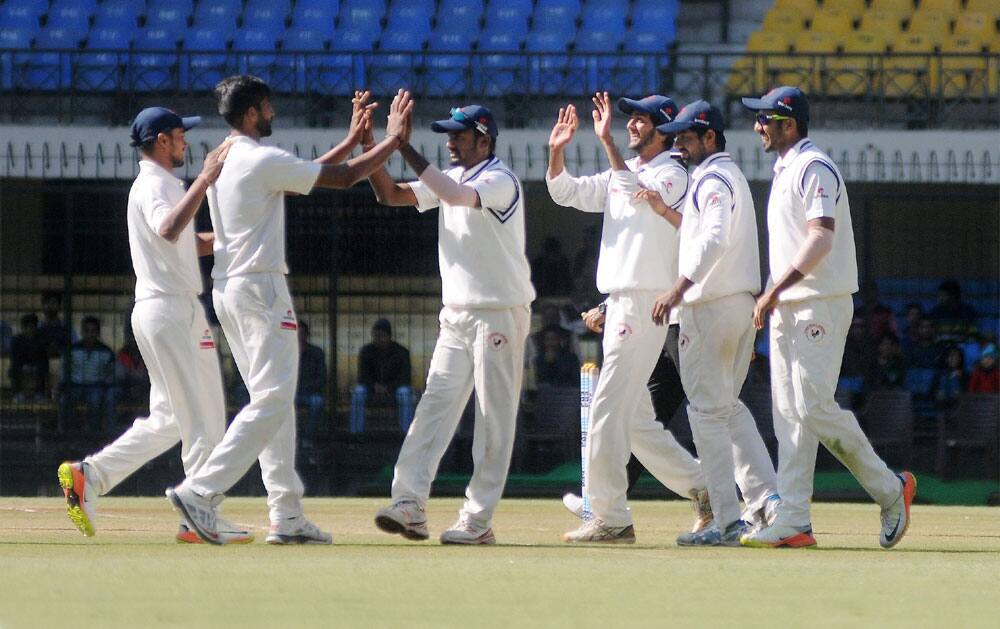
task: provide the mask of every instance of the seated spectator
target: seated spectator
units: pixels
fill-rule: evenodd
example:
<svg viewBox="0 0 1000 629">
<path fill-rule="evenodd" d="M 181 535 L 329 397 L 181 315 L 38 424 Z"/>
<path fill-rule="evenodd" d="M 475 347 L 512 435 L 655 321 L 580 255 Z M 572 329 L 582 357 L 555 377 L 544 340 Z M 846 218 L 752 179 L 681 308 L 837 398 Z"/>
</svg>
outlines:
<svg viewBox="0 0 1000 629">
<path fill-rule="evenodd" d="M 938 301 L 928 314 L 928 318 L 935 322 L 937 326 L 940 340 L 960 343 L 975 337 L 976 333 L 976 312 L 972 307 L 961 301 L 961 289 L 959 283 L 953 279 L 949 279 L 942 282 L 938 288 Z"/>
<path fill-rule="evenodd" d="M 116 373 L 118 385 L 121 387 L 122 399 L 132 403 L 144 403 L 148 401 L 150 386 L 149 374 L 143 358 L 138 347 L 130 322 L 126 322 L 124 330 L 124 345 L 118 352 L 116 357 L 117 363 Z"/>
<path fill-rule="evenodd" d="M 309 325 L 301 319 L 298 323 L 298 337 L 300 353 L 298 380 L 295 404 L 305 408 L 300 435 L 303 448 L 308 449 L 313 447 L 319 426 L 324 416 L 326 400 L 327 369 L 324 351 L 319 347 L 309 343 L 310 335 Z"/>
<path fill-rule="evenodd" d="M 350 429 L 353 434 L 364 432 L 366 405 L 370 395 L 377 401 L 388 402 L 394 395 L 398 408 L 400 429 L 407 433 L 414 411 L 414 398 L 411 386 L 411 367 L 409 350 L 392 340 L 391 323 L 385 319 L 378 319 L 372 327 L 372 342 L 362 347 L 359 356 L 359 372 L 358 383 L 353 391 Z"/>
<path fill-rule="evenodd" d="M 875 367 L 876 371 L 876 386 L 883 389 L 892 388 L 901 388 L 904 382 L 906 367 L 898 337 L 891 333 L 886 333 L 879 342 L 877 358 Z"/>
<path fill-rule="evenodd" d="M 82 332 L 80 341 L 73 344 L 70 350 L 69 382 L 63 385 L 70 403 L 74 405 L 82 403 L 87 407 L 87 428 L 92 431 L 110 432 L 115 422 L 118 392 L 114 382 L 116 360 L 113 351 L 100 340 L 100 320 L 92 315 L 83 319 L 81 327 Z"/>
<path fill-rule="evenodd" d="M 61 357 L 66 349 L 78 340 L 69 324 L 61 318 L 62 310 L 62 295 L 58 292 L 46 292 L 43 296 L 42 305 L 44 318 L 39 328 L 40 334 L 47 342 L 49 357 Z"/>
<path fill-rule="evenodd" d="M 562 250 L 562 243 L 558 238 L 550 236 L 545 239 L 542 245 L 542 253 L 534 258 L 531 265 L 532 283 L 535 287 L 539 297 L 564 296 L 570 295 L 573 290 L 573 277 L 571 273 L 570 262 Z"/>
<path fill-rule="evenodd" d="M 32 313 L 20 317 L 20 333 L 12 339 L 10 352 L 11 362 L 9 373 L 15 402 L 41 401 L 48 397 L 49 366 L 47 344 L 38 331 L 38 316 Z"/>
<path fill-rule="evenodd" d="M 932 393 L 937 407 L 944 410 L 950 409 L 955 407 L 962 392 L 966 391 L 968 384 L 968 378 L 964 366 L 964 354 L 958 346 L 949 346 L 946 350 L 940 367 L 935 375 L 932 387 Z"/>
<path fill-rule="evenodd" d="M 941 364 L 941 347 L 937 341 L 937 335 L 934 322 L 926 318 L 920 320 L 917 324 L 917 331 L 915 340 L 904 354 L 906 360 L 907 368 L 934 369 Z"/>
<path fill-rule="evenodd" d="M 878 289 L 876 283 L 870 282 L 862 286 L 861 293 L 862 304 L 855 311 L 855 317 L 860 317 L 867 322 L 868 337 L 877 343 L 888 334 L 892 334 L 898 338 L 898 328 L 894 312 L 886 305 L 881 303 Z"/>
<path fill-rule="evenodd" d="M 577 355 L 569 351 L 565 331 L 557 326 L 548 326 L 539 333 L 542 337 L 542 352 L 536 356 L 534 365 L 536 384 L 541 385 L 572 387 L 579 386 L 580 378 L 580 361 Z"/>
<path fill-rule="evenodd" d="M 997 368 L 997 346 L 992 344 L 985 348 L 980 357 L 978 364 L 972 372 L 969 381 L 968 391 L 974 393 L 996 393 L 1000 392 L 1000 369 Z"/>
<path fill-rule="evenodd" d="M 916 341 L 920 321 L 925 318 L 922 306 L 916 302 L 911 302 L 904 307 L 904 318 L 900 332 L 901 344 L 905 354 Z"/>
<path fill-rule="evenodd" d="M 525 366 L 533 366 L 544 347 L 544 331 L 551 328 L 558 331 L 567 349 L 575 355 L 579 355 L 579 342 L 570 322 L 557 305 L 552 303 L 547 303 L 541 307 L 541 323 L 539 331 L 529 336 L 526 342 L 525 355 Z"/>
</svg>

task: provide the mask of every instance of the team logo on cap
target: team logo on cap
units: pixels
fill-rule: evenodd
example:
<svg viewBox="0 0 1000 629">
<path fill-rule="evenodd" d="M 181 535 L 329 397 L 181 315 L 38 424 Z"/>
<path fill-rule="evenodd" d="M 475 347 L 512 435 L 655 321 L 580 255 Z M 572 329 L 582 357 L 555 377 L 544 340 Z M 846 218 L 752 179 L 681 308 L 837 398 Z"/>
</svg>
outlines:
<svg viewBox="0 0 1000 629">
<path fill-rule="evenodd" d="M 817 343 L 821 341 L 825 337 L 826 331 L 822 325 L 814 323 L 807 326 L 804 331 L 806 337 L 810 342 Z"/>
<path fill-rule="evenodd" d="M 201 338 L 199 342 L 199 349 L 214 349 L 215 347 L 214 339 L 209 329 L 205 329 Z"/>
<path fill-rule="evenodd" d="M 497 332 L 493 332 L 487 336 L 487 342 L 490 348 L 495 351 L 500 351 L 508 345 L 508 339 L 504 334 Z"/>
<path fill-rule="evenodd" d="M 707 118 L 707 112 L 702 112 L 697 115 L 693 121 L 694 123 L 703 125 L 707 126 L 710 124 Z"/>
<path fill-rule="evenodd" d="M 776 106 L 789 111 L 792 111 L 791 103 L 793 99 L 789 96 L 787 96 L 782 99 L 776 101 Z"/>
<path fill-rule="evenodd" d="M 673 108 L 668 106 L 660 109 L 660 113 L 664 116 L 668 123 L 673 121 L 673 117 L 675 113 Z"/>
<path fill-rule="evenodd" d="M 293 311 L 288 309 L 280 324 L 281 329 L 292 330 L 297 330 L 298 326 Z"/>
</svg>

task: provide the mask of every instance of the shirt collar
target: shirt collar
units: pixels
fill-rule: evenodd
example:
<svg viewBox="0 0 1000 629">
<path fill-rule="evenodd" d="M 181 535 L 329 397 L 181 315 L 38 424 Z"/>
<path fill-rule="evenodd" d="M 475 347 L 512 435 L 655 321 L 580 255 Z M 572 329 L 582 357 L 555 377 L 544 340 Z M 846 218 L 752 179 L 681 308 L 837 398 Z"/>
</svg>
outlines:
<svg viewBox="0 0 1000 629">
<path fill-rule="evenodd" d="M 670 156 L 670 150 L 664 150 L 649 161 L 640 165 L 638 156 L 633 157 L 626 161 L 626 165 L 635 172 L 640 172 L 647 169 L 661 166 L 667 163 L 672 159 Z"/>
<path fill-rule="evenodd" d="M 700 176 L 703 172 L 713 165 L 725 161 L 732 161 L 731 155 L 727 152 L 718 152 L 712 154 L 698 165 L 691 174 L 692 177 Z"/>
<path fill-rule="evenodd" d="M 475 179 L 489 166 L 498 159 L 494 156 L 491 156 L 469 168 L 464 169 L 460 175 L 460 183 L 465 183 Z"/>
<path fill-rule="evenodd" d="M 139 163 L 140 173 L 146 174 L 170 181 L 174 181 L 183 186 L 183 181 L 171 172 L 149 159 L 141 159 Z"/>
<path fill-rule="evenodd" d="M 773 169 L 775 173 L 778 173 L 794 160 L 811 142 L 808 138 L 802 138 L 787 151 L 783 156 L 779 156 L 774 165 Z"/>
</svg>

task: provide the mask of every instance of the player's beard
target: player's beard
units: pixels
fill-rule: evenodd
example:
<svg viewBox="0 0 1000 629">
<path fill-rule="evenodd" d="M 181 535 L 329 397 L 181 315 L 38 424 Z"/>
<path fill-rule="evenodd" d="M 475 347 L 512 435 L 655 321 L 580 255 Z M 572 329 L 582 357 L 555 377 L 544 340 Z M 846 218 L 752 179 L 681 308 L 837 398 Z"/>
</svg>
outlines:
<svg viewBox="0 0 1000 629">
<path fill-rule="evenodd" d="M 272 127 L 270 119 L 265 119 L 262 117 L 257 121 L 256 129 L 260 137 L 269 137 L 272 133 Z"/>
<path fill-rule="evenodd" d="M 171 162 L 174 168 L 178 168 L 184 166 L 185 161 L 183 154 L 180 157 L 174 156 L 171 157 Z"/>
</svg>

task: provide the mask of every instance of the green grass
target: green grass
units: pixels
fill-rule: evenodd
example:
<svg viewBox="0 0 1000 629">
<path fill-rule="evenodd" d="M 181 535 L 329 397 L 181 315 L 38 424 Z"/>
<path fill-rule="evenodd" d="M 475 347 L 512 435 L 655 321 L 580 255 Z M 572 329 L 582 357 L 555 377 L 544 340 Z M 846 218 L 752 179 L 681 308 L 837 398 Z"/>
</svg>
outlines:
<svg viewBox="0 0 1000 629">
<path fill-rule="evenodd" d="M 0 628 L 45 627 L 400 627 L 758 627 L 995 627 L 1000 613 L 1000 508 L 915 506 L 909 534 L 897 549 L 885 552 L 877 546 L 878 508 L 869 504 L 816 504 L 814 518 L 818 550 L 678 549 L 672 539 L 691 522 L 691 512 L 682 502 L 633 502 L 638 544 L 628 547 L 581 547 L 562 544 L 560 535 L 577 524 L 556 500 L 504 500 L 496 517 L 497 547 L 442 547 L 436 541 L 415 543 L 378 532 L 371 520 L 382 499 L 310 499 L 307 514 L 336 537 L 333 547 L 272 547 L 262 543 L 267 514 L 263 499 L 230 499 L 224 504 L 227 518 L 255 526 L 260 538 L 250 546 L 184 546 L 172 542 L 178 520 L 163 499 L 103 498 L 95 538 L 85 539 L 70 525 L 61 499 L 0 498 Z M 453 522 L 460 499 L 435 499 L 428 508 L 432 536 Z"/>
</svg>

